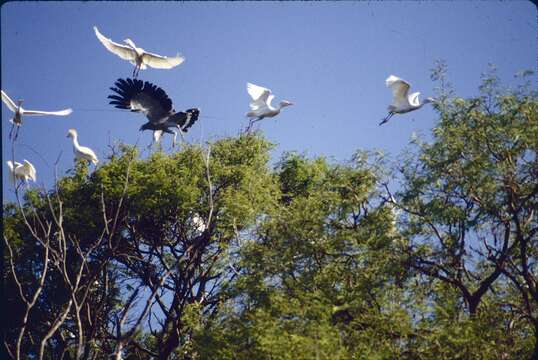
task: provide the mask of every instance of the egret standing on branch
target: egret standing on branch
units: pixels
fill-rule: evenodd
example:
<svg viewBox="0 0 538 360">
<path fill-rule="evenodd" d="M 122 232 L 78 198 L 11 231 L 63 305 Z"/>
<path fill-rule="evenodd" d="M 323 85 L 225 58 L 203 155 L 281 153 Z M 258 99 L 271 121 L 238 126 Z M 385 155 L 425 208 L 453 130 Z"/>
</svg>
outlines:
<svg viewBox="0 0 538 360">
<path fill-rule="evenodd" d="M 108 50 L 123 59 L 128 61 L 136 67 L 133 71 L 133 77 L 137 78 L 140 69 L 144 70 L 148 66 L 159 69 L 170 69 L 184 62 L 185 58 L 178 53 L 175 57 L 167 57 L 148 52 L 141 48 L 135 46 L 134 42 L 128 38 L 123 41 L 128 45 L 119 44 L 114 42 L 100 33 L 95 25 L 93 28 L 98 39 Z"/>
<path fill-rule="evenodd" d="M 276 108 L 270 104 L 274 97 L 271 90 L 251 83 L 247 83 L 247 91 L 252 99 L 249 105 L 251 110 L 246 115 L 250 120 L 247 130 L 251 128 L 254 122 L 259 121 L 266 117 L 273 117 L 279 114 L 282 108 L 292 105 L 294 104 L 289 101 L 283 99 Z"/>
<path fill-rule="evenodd" d="M 379 125 L 386 123 L 394 114 L 401 114 L 413 111 L 419 109 L 426 104 L 436 100 L 430 97 L 425 99 L 423 103 L 419 103 L 419 98 L 420 92 L 416 92 L 409 95 L 408 94 L 410 87 L 409 83 L 391 74 L 386 80 L 386 86 L 392 89 L 393 95 L 393 100 L 392 104 L 388 106 L 388 114 Z"/>
<path fill-rule="evenodd" d="M 27 110 L 21 107 L 23 100 L 18 100 L 18 105 L 1 89 L 1 96 L 2 100 L 7 107 L 14 113 L 14 117 L 10 121 L 12 125 L 9 135 L 10 139 L 12 136 L 13 130 L 16 125 L 17 128 L 13 139 L 17 139 L 19 128 L 22 124 L 23 120 L 23 116 L 45 116 L 49 115 L 58 116 L 66 116 L 72 113 L 72 109 L 70 108 L 58 111 L 43 111 Z"/>
<path fill-rule="evenodd" d="M 75 157 L 75 161 L 78 159 L 84 159 L 89 161 L 95 165 L 98 163 L 98 159 L 96 155 L 93 150 L 87 147 L 80 146 L 78 142 L 78 135 L 76 129 L 70 129 L 68 132 L 67 137 L 71 137 L 73 140 L 73 150 Z"/>
<path fill-rule="evenodd" d="M 25 159 L 22 164 L 18 162 L 13 163 L 11 160 L 6 162 L 8 166 L 10 173 L 10 179 L 11 183 L 15 186 L 17 180 L 21 180 L 27 183 L 31 180 L 36 183 L 36 170 L 34 166 L 30 162 Z"/>
<path fill-rule="evenodd" d="M 118 79 L 115 83 L 115 87 L 109 88 L 118 95 L 109 95 L 110 104 L 120 109 L 125 109 L 143 113 L 149 121 L 140 127 L 140 131 L 147 130 L 152 130 L 154 133 L 154 141 L 158 142 L 163 132 L 173 134 L 175 139 L 176 133 L 169 128 L 176 128 L 185 133 L 198 119 L 200 110 L 196 108 L 189 109 L 184 112 L 176 112 L 172 107 L 172 102 L 164 90 L 149 82 L 135 79 L 127 79 Z"/>
</svg>

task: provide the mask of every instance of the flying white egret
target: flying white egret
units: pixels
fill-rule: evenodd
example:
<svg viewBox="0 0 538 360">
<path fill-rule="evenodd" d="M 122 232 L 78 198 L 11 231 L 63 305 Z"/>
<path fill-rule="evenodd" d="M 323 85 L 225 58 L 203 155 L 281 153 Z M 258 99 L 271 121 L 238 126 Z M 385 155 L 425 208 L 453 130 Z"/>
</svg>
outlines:
<svg viewBox="0 0 538 360">
<path fill-rule="evenodd" d="M 246 115 L 251 120 L 247 129 L 250 129 L 254 122 L 261 120 L 266 117 L 273 117 L 279 114 L 282 108 L 293 105 L 290 101 L 282 100 L 277 107 L 273 107 L 270 102 L 275 98 L 270 89 L 259 86 L 251 83 L 247 83 L 247 91 L 252 99 L 249 105 L 251 110 Z"/>
<path fill-rule="evenodd" d="M 10 172 L 10 181 L 14 186 L 17 180 L 21 180 L 27 183 L 31 180 L 36 183 L 36 170 L 34 166 L 30 162 L 25 159 L 22 164 L 18 162 L 6 161 Z"/>
<path fill-rule="evenodd" d="M 27 110 L 22 107 L 22 100 L 18 100 L 17 104 L 1 89 L 1 96 L 2 100 L 7 107 L 14 113 L 14 117 L 10 121 L 12 125 L 9 135 L 10 139 L 12 137 L 12 133 L 15 126 L 17 127 L 15 134 L 13 138 L 16 139 L 18 135 L 19 128 L 22 124 L 23 120 L 23 116 L 45 116 L 49 115 L 58 116 L 66 116 L 72 113 L 72 109 L 70 108 L 58 111 L 43 111 Z"/>
<path fill-rule="evenodd" d="M 404 80 L 393 75 L 390 75 L 386 80 L 386 86 L 392 89 L 393 95 L 393 100 L 392 104 L 388 106 L 388 114 L 379 125 L 386 123 L 394 114 L 401 114 L 413 111 L 419 109 L 426 104 L 436 100 L 428 96 L 421 104 L 419 100 L 420 91 L 407 95 L 410 88 L 410 84 Z"/>
<path fill-rule="evenodd" d="M 189 109 L 184 112 L 176 112 L 172 107 L 172 102 L 164 90 L 149 82 L 135 79 L 118 79 L 115 83 L 115 87 L 109 88 L 118 95 L 109 95 L 108 98 L 112 99 L 109 103 L 120 109 L 125 109 L 144 114 L 149 121 L 141 126 L 139 130 L 153 130 L 154 142 L 158 142 L 163 132 L 165 133 L 174 134 L 174 144 L 177 133 L 169 128 L 178 128 L 182 133 L 187 131 L 198 119 L 200 110 L 196 108 Z"/>
<path fill-rule="evenodd" d="M 123 41 L 128 45 L 119 44 L 114 42 L 100 33 L 95 25 L 93 28 L 98 39 L 108 50 L 123 59 L 128 61 L 136 67 L 133 71 L 133 77 L 137 77 L 140 69 L 145 69 L 149 66 L 158 69 L 170 69 L 184 62 L 185 58 L 178 53 L 175 57 L 167 57 L 148 52 L 141 48 L 135 46 L 134 42 L 128 38 Z"/>
<path fill-rule="evenodd" d="M 80 146 L 78 142 L 78 132 L 74 129 L 69 129 L 67 136 L 72 138 L 73 142 L 73 151 L 75 156 L 75 160 L 80 159 L 84 159 L 89 161 L 95 165 L 98 163 L 98 159 L 96 155 L 93 150 L 87 147 Z"/>
</svg>

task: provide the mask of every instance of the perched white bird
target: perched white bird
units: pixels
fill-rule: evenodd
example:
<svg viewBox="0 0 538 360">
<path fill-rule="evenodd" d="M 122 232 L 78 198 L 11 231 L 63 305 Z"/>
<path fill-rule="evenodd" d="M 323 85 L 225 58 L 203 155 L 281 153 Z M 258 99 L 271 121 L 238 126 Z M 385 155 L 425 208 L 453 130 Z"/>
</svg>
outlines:
<svg viewBox="0 0 538 360">
<path fill-rule="evenodd" d="M 251 111 L 245 115 L 251 119 L 247 129 L 250 129 L 253 123 L 267 117 L 273 117 L 279 114 L 282 108 L 293 105 L 290 101 L 282 100 L 277 107 L 273 107 L 270 102 L 275 98 L 270 89 L 265 88 L 251 83 L 247 83 L 247 91 L 252 99 L 249 106 L 250 106 Z"/>
<path fill-rule="evenodd" d="M 388 114 L 379 125 L 386 123 L 394 114 L 402 114 L 419 109 L 426 104 L 436 100 L 428 96 L 421 104 L 419 101 L 420 92 L 416 92 L 409 95 L 408 94 L 410 87 L 409 83 L 391 74 L 386 80 L 386 86 L 392 89 L 393 95 L 393 100 L 392 104 L 388 106 Z"/>
<path fill-rule="evenodd" d="M 203 220 L 199 215 L 200 214 L 195 213 L 192 218 L 192 223 L 195 229 L 199 232 L 204 232 L 206 228 L 205 222 Z"/>
<path fill-rule="evenodd" d="M 70 108 L 58 111 L 43 111 L 27 110 L 21 107 L 23 100 L 18 100 L 18 105 L 1 89 L 1 96 L 2 100 L 7 107 L 14 113 L 14 117 L 10 121 L 12 125 L 9 135 L 11 139 L 14 127 L 17 126 L 16 132 L 13 139 L 16 139 L 18 134 L 19 128 L 22 124 L 23 116 L 44 116 L 48 115 L 61 116 L 66 116 L 72 113 L 72 109 Z"/>
<path fill-rule="evenodd" d="M 396 227 L 397 222 L 400 217 L 401 213 L 401 211 L 398 207 L 398 204 L 396 200 L 392 194 L 390 194 L 389 208 L 390 208 L 392 215 L 392 223 L 393 227 Z"/>
<path fill-rule="evenodd" d="M 78 142 L 78 135 L 76 129 L 70 129 L 68 132 L 67 137 L 71 137 L 73 140 L 73 148 L 75 159 L 85 159 L 91 162 L 96 166 L 98 162 L 98 159 L 96 155 L 93 150 L 87 147 L 80 146 Z"/>
<path fill-rule="evenodd" d="M 6 162 L 8 166 L 10 173 L 10 180 L 13 185 L 15 185 L 17 180 L 21 180 L 27 183 L 31 180 L 36 183 L 36 170 L 34 166 L 27 160 L 23 160 L 23 164 L 16 162 L 8 161 Z"/>
<path fill-rule="evenodd" d="M 93 28 L 98 39 L 108 50 L 123 59 L 128 61 L 136 67 L 133 71 L 133 77 L 137 77 L 140 69 L 146 69 L 148 65 L 153 68 L 162 69 L 170 69 L 184 62 L 185 58 L 178 53 L 175 57 L 167 57 L 148 52 L 141 48 L 135 46 L 134 42 L 128 38 L 123 41 L 128 45 L 119 44 L 104 36 L 99 31 L 95 25 Z"/>
</svg>

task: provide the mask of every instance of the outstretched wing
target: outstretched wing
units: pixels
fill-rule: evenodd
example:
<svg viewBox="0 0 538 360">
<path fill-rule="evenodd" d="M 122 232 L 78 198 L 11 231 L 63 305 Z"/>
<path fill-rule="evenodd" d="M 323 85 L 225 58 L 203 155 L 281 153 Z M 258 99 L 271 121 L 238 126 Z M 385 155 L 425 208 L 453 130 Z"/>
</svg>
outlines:
<svg viewBox="0 0 538 360">
<path fill-rule="evenodd" d="M 17 110 L 17 106 L 11 98 L 2 90 L 1 91 L 1 96 L 2 100 L 4 103 L 12 112 L 16 112 Z"/>
<path fill-rule="evenodd" d="M 194 109 L 189 109 L 184 112 L 179 112 L 173 115 L 170 120 L 177 124 L 184 133 L 198 120 L 199 116 L 199 109 L 193 108 Z"/>
<path fill-rule="evenodd" d="M 33 182 L 36 182 L 36 170 L 34 166 L 29 161 L 25 159 L 23 162 L 25 167 L 28 169 L 28 174 L 30 178 L 31 178 Z"/>
<path fill-rule="evenodd" d="M 24 110 L 24 115 L 37 116 L 55 115 L 56 116 L 66 116 L 72 113 L 73 110 L 70 108 L 58 111 L 46 111 Z"/>
<path fill-rule="evenodd" d="M 172 102 L 164 90 L 151 83 L 140 80 L 127 78 L 128 79 L 118 79 L 115 83 L 115 87 L 109 88 L 119 95 L 109 95 L 108 98 L 113 100 L 109 103 L 120 109 L 127 109 L 136 112 L 142 112 L 152 124 L 158 124 L 164 122 L 172 109 Z"/>
<path fill-rule="evenodd" d="M 107 38 L 99 32 L 96 26 L 92 27 L 99 41 L 111 52 L 115 54 L 121 58 L 125 60 L 132 61 L 136 59 L 136 53 L 133 49 L 128 46 L 116 43 L 111 40 L 112 39 Z"/>
<path fill-rule="evenodd" d="M 155 54 L 147 52 L 145 52 L 142 58 L 144 63 L 151 67 L 159 69 L 170 69 L 174 67 L 179 65 L 185 61 L 185 58 L 179 54 L 174 57 L 168 57 Z"/>
<path fill-rule="evenodd" d="M 252 97 L 253 102 L 261 102 L 266 103 L 267 99 L 271 93 L 272 93 L 270 89 L 259 86 L 251 83 L 247 83 L 247 90 L 248 94 Z"/>
<path fill-rule="evenodd" d="M 393 104 L 397 106 L 408 105 L 408 96 L 407 96 L 410 86 L 406 81 L 391 74 L 386 80 L 386 86 L 392 89 L 393 95 Z"/>
<path fill-rule="evenodd" d="M 409 103 L 413 106 L 418 106 L 420 105 L 419 98 L 420 92 L 417 92 L 410 94 L 408 98 L 409 99 Z"/>
</svg>

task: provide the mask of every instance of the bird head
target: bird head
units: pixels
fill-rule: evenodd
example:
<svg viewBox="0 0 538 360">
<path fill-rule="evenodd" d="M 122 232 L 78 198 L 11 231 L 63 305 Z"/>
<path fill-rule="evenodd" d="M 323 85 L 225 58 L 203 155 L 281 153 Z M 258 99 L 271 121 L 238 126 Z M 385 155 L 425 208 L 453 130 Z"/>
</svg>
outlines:
<svg viewBox="0 0 538 360">
<path fill-rule="evenodd" d="M 286 100 L 282 100 L 280 103 L 280 106 L 283 107 L 294 105 L 292 102 Z"/>
<path fill-rule="evenodd" d="M 23 100 L 22 99 L 18 99 L 17 102 L 18 107 L 22 106 Z"/>
<path fill-rule="evenodd" d="M 191 115 L 191 117 L 194 121 L 197 120 L 198 117 L 200 113 L 200 109 L 198 108 L 192 108 L 185 111 L 185 112 Z"/>
<path fill-rule="evenodd" d="M 77 131 L 74 129 L 69 129 L 67 135 L 67 137 L 69 137 L 73 138 L 77 137 Z"/>
</svg>

